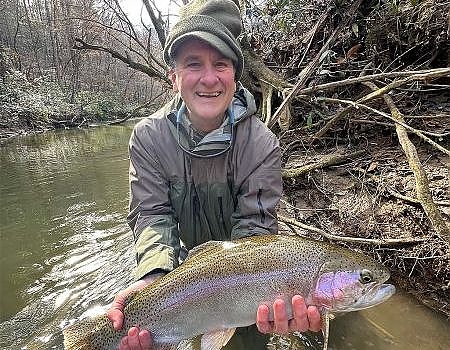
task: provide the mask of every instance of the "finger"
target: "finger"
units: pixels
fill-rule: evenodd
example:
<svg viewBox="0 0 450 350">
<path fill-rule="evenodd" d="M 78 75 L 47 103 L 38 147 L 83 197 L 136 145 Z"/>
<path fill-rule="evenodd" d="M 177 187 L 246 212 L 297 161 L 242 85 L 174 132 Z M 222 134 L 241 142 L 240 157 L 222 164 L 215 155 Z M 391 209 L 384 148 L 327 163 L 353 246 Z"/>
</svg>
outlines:
<svg viewBox="0 0 450 350">
<path fill-rule="evenodd" d="M 318 308 L 315 306 L 309 306 L 307 310 L 309 322 L 309 329 L 312 331 L 316 332 L 321 330 L 322 323 L 321 320 L 320 314 Z"/>
<path fill-rule="evenodd" d="M 309 328 L 309 323 L 307 311 L 307 307 L 305 303 L 304 298 L 299 295 L 295 295 L 292 299 L 293 319 L 290 321 L 289 326 L 291 332 L 297 331 L 302 332 L 306 332 Z"/>
<path fill-rule="evenodd" d="M 276 299 L 273 305 L 274 313 L 274 324 L 275 332 L 279 334 L 286 334 L 289 332 L 288 319 L 286 310 L 286 306 L 284 300 L 280 299 Z"/>
<path fill-rule="evenodd" d="M 127 338 L 129 350 L 140 350 L 141 348 L 141 346 L 139 338 L 139 328 L 135 327 L 131 327 L 128 331 Z"/>
<path fill-rule="evenodd" d="M 142 349 L 150 349 L 152 345 L 152 342 L 150 332 L 146 330 L 143 330 L 139 332 L 139 340 Z"/>
<path fill-rule="evenodd" d="M 269 320 L 269 308 L 267 305 L 263 304 L 258 307 L 256 320 L 256 324 L 259 331 L 259 332 L 264 333 L 263 334 L 272 332 L 273 328 L 271 323 Z"/>
<path fill-rule="evenodd" d="M 128 342 L 128 338 L 127 336 L 123 336 L 119 344 L 119 350 L 129 350 Z"/>
<path fill-rule="evenodd" d="M 122 328 L 124 316 L 123 314 L 125 295 L 124 297 L 122 293 L 119 293 L 115 298 L 110 308 L 107 312 L 107 317 L 112 321 L 114 329 L 116 330 L 120 330 Z"/>
<path fill-rule="evenodd" d="M 122 311 L 116 308 L 110 308 L 107 313 L 107 317 L 112 321 L 114 329 L 116 330 L 120 330 L 122 328 L 124 316 Z"/>
</svg>

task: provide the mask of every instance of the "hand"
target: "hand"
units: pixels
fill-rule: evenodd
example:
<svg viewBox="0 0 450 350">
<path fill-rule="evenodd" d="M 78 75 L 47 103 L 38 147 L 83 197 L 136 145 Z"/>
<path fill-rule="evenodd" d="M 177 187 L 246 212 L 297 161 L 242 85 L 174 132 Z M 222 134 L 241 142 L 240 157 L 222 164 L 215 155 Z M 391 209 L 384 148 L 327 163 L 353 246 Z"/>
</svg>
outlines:
<svg viewBox="0 0 450 350">
<path fill-rule="evenodd" d="M 310 330 L 316 332 L 321 329 L 321 323 L 320 314 L 316 306 L 306 306 L 304 298 L 296 294 L 292 299 L 293 318 L 289 320 L 286 309 L 285 302 L 281 299 L 276 299 L 273 305 L 274 315 L 274 321 L 269 321 L 269 308 L 267 305 L 263 304 L 258 307 L 257 314 L 257 322 L 256 322 L 258 329 L 261 333 L 267 333 L 288 334 L 296 331 L 303 332 Z"/>
<path fill-rule="evenodd" d="M 164 274 L 153 274 L 147 276 L 131 285 L 117 294 L 110 308 L 107 313 L 108 318 L 112 321 L 114 329 L 118 330 L 122 329 L 124 318 L 123 311 L 125 307 L 125 303 L 128 296 L 142 289 Z M 151 336 L 149 330 L 141 330 L 137 327 L 131 327 L 128 331 L 127 335 L 122 338 L 119 346 L 119 350 L 147 350 L 151 348 L 152 342 Z"/>
</svg>

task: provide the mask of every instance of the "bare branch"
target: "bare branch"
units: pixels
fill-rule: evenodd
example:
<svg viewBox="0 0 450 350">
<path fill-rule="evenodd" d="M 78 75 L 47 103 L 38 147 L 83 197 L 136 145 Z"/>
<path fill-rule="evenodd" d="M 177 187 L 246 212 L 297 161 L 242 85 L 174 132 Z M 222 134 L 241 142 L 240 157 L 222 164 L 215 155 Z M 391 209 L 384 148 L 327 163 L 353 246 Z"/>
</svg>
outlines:
<svg viewBox="0 0 450 350">
<path fill-rule="evenodd" d="M 161 72 L 157 70 L 151 66 L 142 64 L 133 60 L 129 56 L 125 56 L 116 51 L 109 48 L 104 47 L 95 45 L 88 44 L 81 39 L 75 38 L 76 43 L 72 48 L 79 50 L 90 50 L 101 51 L 109 53 L 113 57 L 118 59 L 125 63 L 131 68 L 135 69 L 142 72 L 146 74 L 150 77 L 156 78 L 169 85 L 171 85 L 170 79 L 166 76 L 165 72 Z"/>
<path fill-rule="evenodd" d="M 163 48 L 164 45 L 166 40 L 165 27 L 165 22 L 161 19 L 161 14 L 158 10 L 158 17 L 156 16 L 154 11 L 151 5 L 150 4 L 149 0 L 143 0 L 143 1 L 152 23 L 155 29 L 160 43 Z"/>
</svg>

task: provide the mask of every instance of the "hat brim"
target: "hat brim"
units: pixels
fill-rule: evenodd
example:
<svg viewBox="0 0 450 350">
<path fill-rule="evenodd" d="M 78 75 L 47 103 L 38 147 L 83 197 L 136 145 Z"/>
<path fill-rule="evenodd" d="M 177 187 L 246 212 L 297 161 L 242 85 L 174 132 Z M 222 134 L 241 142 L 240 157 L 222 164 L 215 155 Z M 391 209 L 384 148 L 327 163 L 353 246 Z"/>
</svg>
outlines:
<svg viewBox="0 0 450 350">
<path fill-rule="evenodd" d="M 191 31 L 193 32 L 186 33 L 178 37 L 171 45 L 168 52 L 170 58 L 175 59 L 178 50 L 184 42 L 190 39 L 199 39 L 207 43 L 219 51 L 223 56 L 228 58 L 232 60 L 235 64 L 238 62 L 238 58 L 236 54 L 230 47 L 227 43 L 215 35 L 208 32 L 200 31 Z"/>
</svg>

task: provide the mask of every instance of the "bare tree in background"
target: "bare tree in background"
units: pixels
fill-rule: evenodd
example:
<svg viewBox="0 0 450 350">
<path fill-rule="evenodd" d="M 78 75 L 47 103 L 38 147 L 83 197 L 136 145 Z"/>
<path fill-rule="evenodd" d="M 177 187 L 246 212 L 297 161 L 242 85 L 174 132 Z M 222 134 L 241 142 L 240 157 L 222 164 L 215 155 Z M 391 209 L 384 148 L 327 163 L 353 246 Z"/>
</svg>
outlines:
<svg viewBox="0 0 450 350">
<path fill-rule="evenodd" d="M 98 13 L 94 16 L 79 17 L 84 21 L 90 24 L 91 27 L 103 34 L 93 37 L 89 34 L 83 37 L 79 36 L 75 38 L 75 43 L 74 48 L 78 50 L 89 50 L 105 52 L 111 55 L 112 57 L 121 61 L 131 68 L 137 70 L 170 86 L 170 81 L 166 74 L 166 67 L 162 59 L 161 51 L 166 38 L 166 34 L 168 30 L 168 15 L 163 15 L 153 0 L 142 0 L 143 5 L 142 9 L 150 19 L 150 24 L 145 23 L 142 19 L 143 15 L 141 11 L 141 26 L 132 23 L 118 0 L 104 0 L 100 2 L 101 6 Z"/>
</svg>

